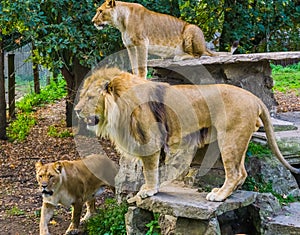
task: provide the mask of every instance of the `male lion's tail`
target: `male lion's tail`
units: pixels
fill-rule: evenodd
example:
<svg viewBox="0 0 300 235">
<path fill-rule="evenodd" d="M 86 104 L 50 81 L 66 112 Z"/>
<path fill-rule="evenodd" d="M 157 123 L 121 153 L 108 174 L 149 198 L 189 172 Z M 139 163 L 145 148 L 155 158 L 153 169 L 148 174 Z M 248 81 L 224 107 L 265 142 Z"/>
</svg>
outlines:
<svg viewBox="0 0 300 235">
<path fill-rule="evenodd" d="M 262 120 L 267 138 L 269 146 L 274 154 L 275 154 L 278 160 L 287 168 L 292 172 L 296 174 L 300 174 L 300 169 L 295 168 L 288 163 L 285 159 L 280 151 L 276 141 L 276 139 L 269 112 L 265 105 L 261 102 L 261 106 L 262 112 L 260 115 L 261 120 Z"/>
</svg>

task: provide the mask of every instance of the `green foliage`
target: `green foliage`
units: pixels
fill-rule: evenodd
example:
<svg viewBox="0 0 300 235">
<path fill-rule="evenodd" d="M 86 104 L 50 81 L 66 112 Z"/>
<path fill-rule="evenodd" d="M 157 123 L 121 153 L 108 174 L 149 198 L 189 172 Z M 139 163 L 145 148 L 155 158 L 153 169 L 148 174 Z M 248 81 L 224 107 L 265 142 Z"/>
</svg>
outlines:
<svg viewBox="0 0 300 235">
<path fill-rule="evenodd" d="M 251 142 L 250 142 L 248 146 L 248 148 L 246 154 L 247 156 L 252 157 L 250 156 L 255 156 L 259 158 L 269 157 L 272 156 L 272 151 L 266 146 L 262 146 L 262 145 Z"/>
<path fill-rule="evenodd" d="M 222 27 L 224 20 L 224 16 L 223 9 L 224 1 L 214 1 L 216 0 L 211 1 L 205 0 L 201 1 L 191 0 L 189 1 L 181 1 L 180 7 L 181 15 L 182 19 L 190 23 L 198 25 L 202 30 L 205 36 L 206 41 L 210 41 L 215 33 L 216 32 L 222 32 Z"/>
<path fill-rule="evenodd" d="M 41 90 L 40 94 L 32 93 L 25 96 L 20 101 L 15 104 L 18 109 L 18 113 L 16 115 L 16 119 L 10 123 L 10 124 L 7 128 L 7 135 L 11 141 L 21 141 L 25 140 L 30 131 L 31 127 L 32 127 L 36 124 L 36 120 L 32 111 L 34 111 L 35 107 L 40 106 L 46 103 L 49 103 L 62 98 L 66 96 L 65 86 L 65 82 L 61 77 L 57 82 L 51 81 L 51 83 L 47 86 L 42 89 Z M 68 132 L 59 132 L 58 135 L 64 137 L 72 134 Z"/>
<path fill-rule="evenodd" d="M 259 176 L 253 177 L 248 176 L 245 181 L 242 187 L 243 190 L 252 191 L 263 193 L 271 193 L 278 199 L 281 204 L 284 204 L 293 202 L 300 201 L 300 197 L 295 197 L 291 195 L 281 195 L 273 191 L 272 184 L 272 182 L 265 182 L 262 176 L 260 174 Z"/>
<path fill-rule="evenodd" d="M 103 205 L 102 204 L 98 214 L 87 221 L 86 227 L 89 235 L 96 235 L 100 234 L 107 235 L 117 235 L 126 234 L 125 217 L 125 215 L 128 209 L 128 205 L 125 203 L 118 204 L 115 199 L 106 199 L 105 203 Z"/>
<path fill-rule="evenodd" d="M 298 95 L 300 95 L 299 93 L 300 87 L 300 62 L 297 64 L 295 64 L 284 67 L 280 65 L 275 65 L 271 64 L 272 72 L 272 76 L 274 80 L 274 85 L 273 90 L 284 92 L 289 91 L 298 91 Z"/>
<path fill-rule="evenodd" d="M 7 129 L 7 134 L 10 140 L 12 141 L 16 140 L 21 141 L 25 140 L 30 131 L 31 127 L 32 127 L 36 124 L 36 120 L 32 114 L 30 113 L 18 113 L 16 116 L 16 120 L 15 120 L 11 123 L 10 124 Z"/>
<path fill-rule="evenodd" d="M 300 21 L 298 20 L 300 16 L 300 6 L 295 1 L 289 0 L 283 0 L 267 1 L 261 0 L 255 1 L 251 0 L 245 1 L 240 0 L 238 1 L 224 0 L 220 1 L 212 0 L 203 0 L 201 1 L 193 0 L 187 1 L 180 1 L 181 17 L 187 21 L 199 25 L 202 29 L 208 41 L 212 40 L 212 35 L 217 31 L 222 34 L 220 40 L 222 50 L 230 47 L 231 43 L 236 40 L 240 40 L 239 53 L 276 51 L 287 51 L 294 50 L 296 51 L 300 49 L 299 34 Z"/>
<path fill-rule="evenodd" d="M 73 133 L 66 129 L 61 130 L 57 128 L 54 126 L 49 126 L 47 133 L 50 137 L 65 138 L 69 137 L 73 137 Z"/>
<path fill-rule="evenodd" d="M 160 215 L 158 213 L 154 213 L 154 219 L 147 224 L 146 225 L 149 229 L 146 233 L 146 235 L 159 235 L 160 233 L 160 227 L 158 221 Z"/>
<path fill-rule="evenodd" d="M 34 110 L 34 107 L 42 105 L 46 103 L 50 103 L 54 101 L 62 98 L 66 96 L 66 90 L 65 88 L 66 84 L 65 79 L 64 81 L 61 77 L 56 81 L 58 82 L 51 81 L 49 85 L 46 86 L 42 89 L 41 90 L 40 94 L 32 93 L 28 94 L 19 101 L 16 103 L 16 107 L 22 112 L 30 112 Z"/>
<path fill-rule="evenodd" d="M 7 214 L 13 216 L 17 216 L 24 215 L 25 213 L 25 212 L 16 206 L 13 206 L 12 208 L 6 211 Z"/>
</svg>

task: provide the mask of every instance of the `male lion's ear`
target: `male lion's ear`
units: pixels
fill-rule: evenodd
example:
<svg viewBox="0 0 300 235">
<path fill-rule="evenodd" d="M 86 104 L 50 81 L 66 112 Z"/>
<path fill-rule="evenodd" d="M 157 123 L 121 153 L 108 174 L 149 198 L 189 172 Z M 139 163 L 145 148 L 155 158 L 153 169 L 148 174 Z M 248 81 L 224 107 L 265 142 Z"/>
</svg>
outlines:
<svg viewBox="0 0 300 235">
<path fill-rule="evenodd" d="M 116 3 L 115 4 L 115 0 L 106 0 L 108 6 L 113 7 L 115 7 Z"/>
<path fill-rule="evenodd" d="M 113 85 L 109 82 L 106 82 L 104 86 L 104 90 L 108 93 L 111 93 L 113 89 L 112 86 Z"/>
<path fill-rule="evenodd" d="M 60 162 L 55 162 L 54 165 L 54 169 L 57 173 L 61 173 L 62 169 L 62 163 Z"/>
</svg>

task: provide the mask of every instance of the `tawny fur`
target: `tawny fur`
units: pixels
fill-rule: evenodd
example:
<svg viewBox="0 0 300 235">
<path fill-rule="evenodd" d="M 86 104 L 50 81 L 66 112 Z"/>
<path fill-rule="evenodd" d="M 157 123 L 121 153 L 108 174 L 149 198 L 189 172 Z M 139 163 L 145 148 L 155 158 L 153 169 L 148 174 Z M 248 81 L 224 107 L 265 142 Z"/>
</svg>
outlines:
<svg viewBox="0 0 300 235">
<path fill-rule="evenodd" d="M 56 206 L 60 204 L 68 207 L 73 206 L 71 222 L 65 234 L 70 234 L 79 233 L 78 229 L 83 206 L 85 202 L 87 207 L 87 211 L 82 221 L 86 220 L 95 213 L 95 197 L 99 195 L 103 192 L 105 186 L 114 187 L 114 179 L 117 173 L 117 167 L 115 163 L 103 155 L 98 155 L 94 154 L 79 160 L 73 161 L 58 161 L 53 163 L 43 164 L 40 162 L 36 162 L 36 176 L 40 189 L 43 194 L 43 202 L 41 211 L 40 228 L 40 235 L 49 235 L 48 224 L 53 215 L 53 212 Z"/>
<path fill-rule="evenodd" d="M 80 99 L 75 109 L 81 118 L 88 120 L 90 116 L 97 116 L 99 121 L 93 125 L 87 125 L 90 129 L 95 131 L 98 136 L 108 136 L 116 146 L 117 150 L 124 155 L 137 157 L 142 160 L 145 183 L 138 193 L 136 198 L 144 198 L 153 195 L 158 192 L 159 180 L 159 158 L 161 150 L 164 150 L 169 162 L 174 158 L 180 156 L 182 160 L 183 170 L 191 163 L 195 149 L 209 143 L 217 140 L 225 170 L 226 178 L 222 187 L 214 189 L 207 196 L 207 200 L 214 201 L 223 201 L 236 189 L 243 184 L 247 176 L 244 165 L 245 155 L 251 136 L 263 122 L 267 135 L 269 144 L 278 159 L 292 172 L 299 173 L 299 170 L 294 168 L 284 159 L 277 146 L 268 110 L 261 100 L 248 91 L 234 86 L 222 84 L 208 85 L 180 85 L 172 86 L 165 83 L 151 82 L 117 69 L 116 68 L 98 70 L 86 80 L 82 89 Z M 178 164 L 174 167 L 181 169 Z"/>
<path fill-rule="evenodd" d="M 213 56 L 218 54 L 212 52 L 207 49 L 203 33 L 198 26 L 191 24 L 172 16 L 151 11 L 139 4 L 110 0 L 106 0 L 97 10 L 96 14 L 92 20 L 95 25 L 98 29 L 102 29 L 106 25 L 111 25 L 119 29 L 122 35 L 122 40 L 128 51 L 133 73 L 145 78 L 147 71 L 147 59 L 148 53 L 156 55 L 165 58 L 174 58 L 174 60 L 179 60 L 195 58 L 205 55 Z"/>
</svg>

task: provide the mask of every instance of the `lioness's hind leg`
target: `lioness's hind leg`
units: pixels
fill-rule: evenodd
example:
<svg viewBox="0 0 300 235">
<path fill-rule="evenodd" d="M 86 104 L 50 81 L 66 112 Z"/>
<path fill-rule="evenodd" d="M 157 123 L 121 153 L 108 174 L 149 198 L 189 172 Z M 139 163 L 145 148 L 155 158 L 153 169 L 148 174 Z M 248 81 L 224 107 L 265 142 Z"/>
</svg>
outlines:
<svg viewBox="0 0 300 235">
<path fill-rule="evenodd" d="M 188 54 L 193 55 L 193 57 L 199 57 L 205 53 L 206 51 L 206 45 L 204 36 L 202 30 L 198 27 L 194 25 L 191 24 L 187 26 L 186 27 L 184 31 L 183 36 L 184 41 L 183 46 L 184 52 L 186 52 Z"/>
<path fill-rule="evenodd" d="M 225 181 L 222 187 L 218 190 L 214 190 L 207 195 L 206 199 L 210 201 L 222 201 L 232 194 L 232 192 L 238 188 L 239 186 L 243 184 L 247 176 L 247 173 L 244 165 L 245 155 L 250 137 L 247 139 L 242 136 L 235 136 L 239 137 L 237 139 L 233 138 L 227 139 L 224 143 L 223 147 L 221 151 L 222 158 L 225 171 Z"/>
<path fill-rule="evenodd" d="M 72 213 L 71 223 L 68 228 L 65 234 L 69 235 L 72 234 L 78 234 L 79 232 L 79 228 L 80 218 L 82 211 L 83 203 L 81 202 L 76 202 L 75 204 L 74 202 Z"/>
<path fill-rule="evenodd" d="M 87 210 L 85 215 L 81 220 L 81 222 L 83 222 L 87 221 L 90 217 L 96 213 L 95 203 L 95 199 L 93 199 L 86 202 L 86 210 Z"/>
</svg>

